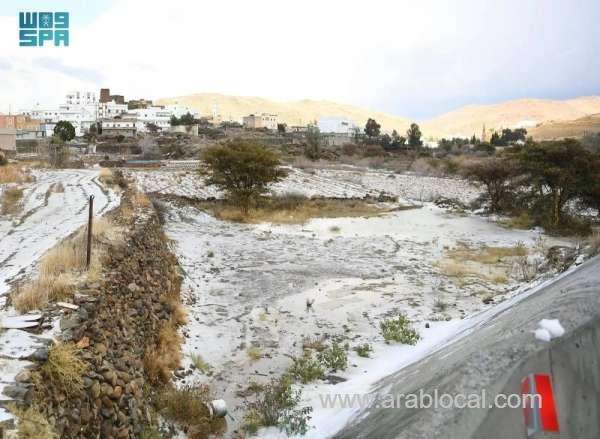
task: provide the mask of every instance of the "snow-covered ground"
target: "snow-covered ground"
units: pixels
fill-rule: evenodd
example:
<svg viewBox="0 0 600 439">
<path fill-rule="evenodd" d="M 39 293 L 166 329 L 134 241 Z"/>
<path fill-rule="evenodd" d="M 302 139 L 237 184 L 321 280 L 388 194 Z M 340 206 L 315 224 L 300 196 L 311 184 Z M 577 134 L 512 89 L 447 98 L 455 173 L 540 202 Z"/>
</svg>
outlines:
<svg viewBox="0 0 600 439">
<path fill-rule="evenodd" d="M 24 359 L 49 341 L 58 331 L 57 322 L 52 322 L 52 327 L 39 336 L 28 333 L 21 329 L 27 326 L 29 321 L 38 320 L 42 315 L 17 316 L 15 309 L 6 306 L 6 299 L 11 287 L 11 282 L 31 275 L 37 262 L 44 253 L 87 222 L 89 196 L 94 195 L 94 213 L 98 216 L 119 205 L 120 196 L 100 184 L 98 170 L 36 170 L 31 172 L 35 178 L 34 182 L 21 185 L 24 191 L 21 210 L 14 216 L 0 215 L 0 318 L 0 402 L 11 398 L 1 394 L 6 386 L 14 384 L 15 375 L 30 363 Z M 10 416 L 4 409 L 0 409 L 0 420 Z M 0 191 L 4 189 L 7 185 L 0 185 Z"/>
<path fill-rule="evenodd" d="M 377 196 L 382 192 L 396 196 L 403 200 L 431 201 L 440 196 L 457 199 L 465 203 L 473 200 L 480 194 L 480 190 L 465 180 L 434 177 L 424 177 L 408 174 L 396 174 L 391 172 L 345 167 L 345 169 L 319 169 L 307 171 L 296 168 L 286 168 L 289 174 L 286 179 L 272 186 L 273 191 L 280 194 L 288 192 L 300 193 L 309 196 L 342 197 L 363 197 L 367 195 Z M 156 192 L 198 198 L 218 197 L 222 196 L 214 187 L 206 186 L 203 179 L 193 170 L 160 169 L 162 170 L 137 170 L 129 172 L 135 176 L 141 189 L 146 192 Z"/>
<path fill-rule="evenodd" d="M 37 170 L 32 172 L 36 180 L 23 186 L 24 191 L 21 210 L 16 216 L 0 216 L 0 296 L 5 295 L 10 288 L 9 282 L 25 271 L 46 251 L 81 226 L 86 223 L 88 212 L 88 197 L 94 195 L 94 210 L 96 215 L 100 215 L 117 206 L 120 198 L 114 192 L 103 187 L 98 180 L 100 173 L 96 170 Z M 58 189 L 59 182 L 64 190 Z"/>
<path fill-rule="evenodd" d="M 430 203 L 424 203 L 423 208 L 397 211 L 379 217 L 314 219 L 303 225 L 247 225 L 221 221 L 195 208 L 169 205 L 165 228 L 186 275 L 183 290 L 190 321 L 184 329 L 186 365 L 191 365 L 191 354 L 198 354 L 212 367 L 209 374 L 196 370 L 185 377 L 184 382 L 210 382 L 218 396 L 226 400 L 238 422 L 243 416 L 241 391 L 246 389 L 250 381 L 264 382 L 283 373 L 291 363 L 290 357 L 301 354 L 303 338 L 342 337 L 352 347 L 368 342 L 374 349 L 373 358 L 363 359 L 350 349 L 348 370 L 335 374 L 348 381 L 337 385 L 318 383 L 304 386 L 306 398 L 315 408 L 311 437 L 326 437 L 334 426 L 347 421 L 348 412 L 340 413 L 335 422 L 315 405 L 318 394 L 349 388 L 367 389 L 375 380 L 434 348 L 465 328 L 466 318 L 493 306 L 484 304 L 482 297 L 491 295 L 496 303 L 513 298 L 524 285 L 515 275 L 498 284 L 485 276 L 459 285 L 436 265 L 456 245 L 510 247 L 521 243 L 532 248 L 539 239 L 539 231 L 505 230 L 486 218 L 451 215 Z M 295 170 L 292 177 L 281 183 L 277 190 L 324 195 L 379 193 L 383 190 L 409 200 L 425 200 L 436 196 L 453 197 L 468 201 L 479 194 L 474 188 L 461 181 L 398 175 L 394 178 L 377 171 L 362 173 L 335 171 L 312 185 L 312 175 Z M 414 347 L 385 344 L 379 332 L 379 321 L 398 312 L 406 313 L 424 338 Z M 162 190 L 167 193 L 191 190 L 187 195 L 198 196 L 199 192 L 186 186 L 182 185 Z M 153 177 L 145 171 L 140 183 L 147 189 Z M 247 352 L 251 345 L 262 357 L 255 361 Z M 560 242 L 547 238 L 548 245 Z M 445 310 L 435 306 L 443 301 Z M 315 301 L 309 309 L 307 301 Z M 195 174 L 190 181 L 198 182 Z"/>
</svg>

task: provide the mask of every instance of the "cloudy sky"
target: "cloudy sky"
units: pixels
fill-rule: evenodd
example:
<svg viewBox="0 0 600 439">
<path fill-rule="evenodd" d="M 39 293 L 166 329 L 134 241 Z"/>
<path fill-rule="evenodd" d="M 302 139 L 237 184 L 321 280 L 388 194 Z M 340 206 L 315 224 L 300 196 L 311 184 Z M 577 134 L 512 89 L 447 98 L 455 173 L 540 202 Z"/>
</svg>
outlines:
<svg viewBox="0 0 600 439">
<path fill-rule="evenodd" d="M 0 4 L 0 112 L 24 108 L 37 103 L 47 106 L 59 104 L 68 90 L 108 88 L 129 98 L 138 97 L 156 98 L 203 92 L 258 96 L 277 100 L 324 99 L 359 105 L 419 120 L 468 104 L 489 103 L 525 97 L 559 99 L 600 93 L 600 0 L 316 0 L 188 0 L 155 1 L 151 0 L 3 0 Z M 18 46 L 18 11 L 70 11 L 71 19 L 71 47 L 26 48 Z"/>
</svg>

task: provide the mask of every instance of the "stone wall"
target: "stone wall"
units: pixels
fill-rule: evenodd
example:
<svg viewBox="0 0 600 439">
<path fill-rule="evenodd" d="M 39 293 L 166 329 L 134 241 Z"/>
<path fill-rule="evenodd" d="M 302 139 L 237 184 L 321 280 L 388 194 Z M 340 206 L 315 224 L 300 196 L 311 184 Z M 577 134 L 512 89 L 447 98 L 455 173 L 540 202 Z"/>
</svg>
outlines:
<svg viewBox="0 0 600 439">
<path fill-rule="evenodd" d="M 144 392 L 148 380 L 144 372 L 143 359 L 146 351 L 156 345 L 160 329 L 170 321 L 173 310 L 173 299 L 178 301 L 181 281 L 176 257 L 171 253 L 157 217 L 151 207 L 144 207 L 142 213 L 137 206 L 135 220 L 123 245 L 111 249 L 104 265 L 105 278 L 101 283 L 90 285 L 76 295 L 74 303 L 80 306 L 63 323 L 63 338 L 73 341 L 82 348 L 79 354 L 88 366 L 84 379 L 84 393 L 77 395 L 65 395 L 47 379 L 44 385 L 33 387 L 33 401 L 41 401 L 47 416 L 55 425 L 60 438 L 89 438 L 93 437 L 114 438 L 138 437 L 151 420 L 151 406 Z"/>
</svg>

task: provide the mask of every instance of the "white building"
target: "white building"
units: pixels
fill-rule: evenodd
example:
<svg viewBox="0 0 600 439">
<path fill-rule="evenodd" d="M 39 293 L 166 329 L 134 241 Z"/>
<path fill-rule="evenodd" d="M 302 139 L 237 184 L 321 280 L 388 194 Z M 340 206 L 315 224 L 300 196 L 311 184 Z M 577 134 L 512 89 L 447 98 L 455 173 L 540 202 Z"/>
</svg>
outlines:
<svg viewBox="0 0 600 439">
<path fill-rule="evenodd" d="M 129 110 L 128 114 L 137 119 L 137 130 L 140 132 L 145 132 L 149 131 L 147 127 L 148 124 L 155 124 L 161 131 L 170 129 L 170 120 L 173 113 L 165 108 L 152 106 L 147 108 Z"/>
<path fill-rule="evenodd" d="M 127 104 L 119 104 L 114 101 L 99 103 L 97 105 L 97 119 L 110 119 L 128 112 L 128 108 Z"/>
<path fill-rule="evenodd" d="M 321 133 L 327 133 L 344 134 L 350 136 L 354 133 L 354 129 L 357 127 L 355 123 L 350 120 L 344 118 L 338 117 L 324 117 L 319 119 L 317 125 Z"/>
<path fill-rule="evenodd" d="M 270 130 L 277 130 L 278 119 L 277 115 L 273 114 L 261 113 L 263 114 L 251 114 L 243 118 L 243 124 L 245 128 L 256 129 L 262 128 L 266 128 Z"/>
<path fill-rule="evenodd" d="M 66 105 L 70 105 L 72 106 L 77 105 L 86 106 L 90 105 L 94 106 L 98 104 L 97 96 L 94 92 L 84 91 L 74 91 L 66 94 Z"/>
<path fill-rule="evenodd" d="M 134 137 L 137 132 L 137 120 L 134 118 L 113 118 L 111 119 L 102 119 L 100 122 L 102 133 L 104 135 L 114 135 L 112 136 L 122 135 L 126 137 Z"/>
</svg>

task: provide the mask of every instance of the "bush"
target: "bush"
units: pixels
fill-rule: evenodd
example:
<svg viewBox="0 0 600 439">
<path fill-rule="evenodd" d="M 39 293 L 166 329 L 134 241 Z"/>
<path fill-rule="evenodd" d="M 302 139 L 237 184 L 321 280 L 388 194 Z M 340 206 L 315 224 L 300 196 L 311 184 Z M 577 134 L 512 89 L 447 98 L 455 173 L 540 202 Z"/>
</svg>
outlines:
<svg viewBox="0 0 600 439">
<path fill-rule="evenodd" d="M 291 376 L 305 384 L 309 383 L 318 379 L 322 379 L 324 376 L 324 372 L 323 368 L 317 359 L 315 359 L 309 351 L 305 351 L 301 357 L 293 358 L 293 364 L 288 371 Z"/>
<path fill-rule="evenodd" d="M 399 342 L 404 344 L 415 345 L 420 338 L 420 336 L 416 330 L 412 328 L 408 319 L 404 314 L 399 314 L 397 317 L 385 320 L 380 323 L 380 328 L 383 336 L 386 342 L 394 341 Z"/>
<path fill-rule="evenodd" d="M 372 351 L 372 348 L 370 344 L 366 343 L 365 344 L 359 345 L 354 348 L 354 349 L 360 357 L 367 358 L 369 358 Z"/>
<path fill-rule="evenodd" d="M 55 430 L 54 426 L 49 421 L 42 413 L 42 411 L 40 407 L 34 405 L 26 409 L 19 407 L 11 407 L 11 412 L 13 412 L 18 419 L 17 432 L 16 437 L 20 439 L 58 439 L 59 437 Z"/>
<path fill-rule="evenodd" d="M 340 345 L 336 342 L 333 342 L 331 346 L 318 353 L 318 358 L 321 363 L 322 364 L 329 369 L 338 370 L 345 370 L 348 362 L 346 350 Z"/>
<path fill-rule="evenodd" d="M 306 433 L 308 429 L 308 422 L 312 411 L 312 407 L 297 408 L 301 398 L 301 391 L 294 391 L 292 388 L 292 379 L 288 376 L 284 376 L 279 379 L 273 379 L 269 384 L 264 387 L 263 391 L 258 397 L 256 401 L 248 404 L 248 410 L 244 420 L 244 429 L 250 433 L 254 433 L 261 427 L 275 426 L 289 435 L 293 435 L 298 434 L 302 435 Z"/>
<path fill-rule="evenodd" d="M 14 214 L 18 212 L 20 207 L 20 201 L 23 195 L 23 190 L 19 188 L 12 187 L 5 190 L 2 194 L 0 202 L 1 206 L 0 212 L 4 215 L 10 214 Z"/>
<path fill-rule="evenodd" d="M 8 164 L 8 160 L 3 152 L 0 152 L 0 166 L 4 166 Z"/>
<path fill-rule="evenodd" d="M 57 343 L 50 349 L 48 359 L 41 368 L 43 377 L 46 378 L 68 396 L 81 393 L 83 389 L 83 375 L 87 368 L 86 364 L 79 358 L 77 354 L 80 350 L 72 343 Z"/>
</svg>

